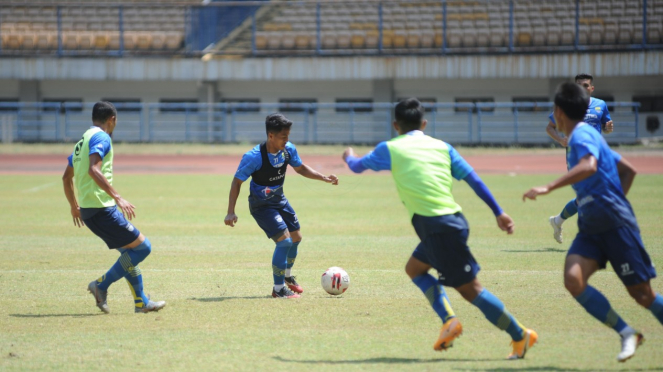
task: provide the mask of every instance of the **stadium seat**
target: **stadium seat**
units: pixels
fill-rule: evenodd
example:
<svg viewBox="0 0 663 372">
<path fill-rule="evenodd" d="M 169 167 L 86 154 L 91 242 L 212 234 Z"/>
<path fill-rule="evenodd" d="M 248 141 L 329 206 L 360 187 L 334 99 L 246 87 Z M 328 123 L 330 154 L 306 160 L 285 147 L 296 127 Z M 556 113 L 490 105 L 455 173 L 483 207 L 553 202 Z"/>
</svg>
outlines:
<svg viewBox="0 0 663 372">
<path fill-rule="evenodd" d="M 421 33 L 420 42 L 420 46 L 423 48 L 431 48 L 434 46 L 435 40 L 435 34 L 432 30 L 428 29 L 430 30 L 423 30 Z"/>
<path fill-rule="evenodd" d="M 152 49 L 156 50 L 160 50 L 164 49 L 166 43 L 167 35 L 165 32 L 151 32 L 152 39 L 151 48 Z"/>
<path fill-rule="evenodd" d="M 405 31 L 401 30 L 397 30 L 395 31 L 394 32 L 393 43 L 393 47 L 396 48 L 403 48 L 406 46 L 406 42 L 407 34 Z"/>
<path fill-rule="evenodd" d="M 451 30 L 447 30 L 447 47 L 453 48 L 457 48 L 461 46 L 462 44 L 462 33 L 460 29 L 455 29 Z"/>
<path fill-rule="evenodd" d="M 325 49 L 335 49 L 337 45 L 337 33 L 333 31 L 327 31 L 322 33 L 321 38 L 322 48 Z"/>
<path fill-rule="evenodd" d="M 267 48 L 267 37 L 268 33 L 261 31 L 257 31 L 256 34 L 255 39 L 255 43 L 256 49 L 258 49 L 262 50 Z"/>
<path fill-rule="evenodd" d="M 281 43 L 282 33 L 280 32 L 271 32 L 268 34 L 267 45 L 268 49 L 275 50 L 275 49 L 279 49 L 281 47 Z"/>
<path fill-rule="evenodd" d="M 293 49 L 295 45 L 295 33 L 293 32 L 285 32 L 282 34 L 281 41 L 281 48 L 286 49 Z"/>
<path fill-rule="evenodd" d="M 476 38 L 477 40 L 477 32 L 474 28 L 470 28 L 468 29 L 463 29 L 462 34 L 462 43 L 463 47 L 470 47 L 468 48 L 476 47 L 477 45 Z"/>
<path fill-rule="evenodd" d="M 337 48 L 342 49 L 349 49 L 351 44 L 351 38 L 352 34 L 348 31 L 339 31 L 337 34 Z"/>
<path fill-rule="evenodd" d="M 78 33 L 73 31 L 62 32 L 62 45 L 64 49 L 73 50 L 78 49 Z"/>
<path fill-rule="evenodd" d="M 78 34 L 78 38 L 79 48 L 85 50 L 93 49 L 93 37 L 92 33 L 88 32 L 81 32 L 79 33 Z"/>
<path fill-rule="evenodd" d="M 351 34 L 351 47 L 354 49 L 360 49 L 365 47 L 365 32 L 356 30 L 358 31 L 353 31 Z"/>
<path fill-rule="evenodd" d="M 410 48 L 418 48 L 420 47 L 421 37 L 421 31 L 417 30 L 412 30 L 407 32 L 406 43 L 407 47 Z"/>
<path fill-rule="evenodd" d="M 377 49 L 379 46 L 379 31 L 375 30 L 370 30 L 366 32 L 366 36 L 365 41 L 366 48 L 373 49 Z"/>
<path fill-rule="evenodd" d="M 543 46 L 547 45 L 547 37 L 546 37 L 548 33 L 546 28 L 545 27 L 541 25 L 542 26 L 536 26 L 533 28 L 532 35 L 532 45 L 535 46 Z"/>
<path fill-rule="evenodd" d="M 590 26 L 589 43 L 589 44 L 594 45 L 599 45 L 603 43 L 603 40 L 604 28 L 602 25 L 598 24 L 594 24 Z"/>
<path fill-rule="evenodd" d="M 561 28 L 558 26 L 548 26 L 547 30 L 546 41 L 546 45 L 552 46 L 556 46 L 560 45 L 561 41 Z"/>
</svg>

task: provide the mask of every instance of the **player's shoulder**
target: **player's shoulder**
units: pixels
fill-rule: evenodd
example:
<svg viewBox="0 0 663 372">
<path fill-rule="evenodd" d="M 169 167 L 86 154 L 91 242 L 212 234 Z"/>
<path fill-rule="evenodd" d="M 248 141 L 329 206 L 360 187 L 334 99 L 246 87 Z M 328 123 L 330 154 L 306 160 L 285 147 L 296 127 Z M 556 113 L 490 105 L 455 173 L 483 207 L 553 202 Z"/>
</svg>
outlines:
<svg viewBox="0 0 663 372">
<path fill-rule="evenodd" d="M 289 152 L 296 151 L 296 147 L 292 142 L 288 141 L 285 146 L 285 147 Z"/>
<path fill-rule="evenodd" d="M 244 152 L 243 159 L 248 159 L 261 158 L 260 143 L 253 148 L 245 153 Z"/>
<path fill-rule="evenodd" d="M 603 100 L 598 98 L 592 97 L 590 97 L 590 106 L 602 106 L 607 107 L 607 103 Z"/>
</svg>

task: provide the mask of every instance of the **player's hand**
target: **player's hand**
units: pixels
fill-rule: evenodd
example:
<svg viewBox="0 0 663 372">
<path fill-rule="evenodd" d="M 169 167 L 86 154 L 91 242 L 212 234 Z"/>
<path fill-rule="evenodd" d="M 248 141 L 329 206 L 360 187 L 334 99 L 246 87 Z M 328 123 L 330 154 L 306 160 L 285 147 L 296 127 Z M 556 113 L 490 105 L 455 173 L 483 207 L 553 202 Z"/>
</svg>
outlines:
<svg viewBox="0 0 663 372">
<path fill-rule="evenodd" d="M 347 147 L 343 153 L 342 157 L 344 161 L 345 161 L 349 156 L 356 157 L 356 155 L 354 151 L 351 147 Z"/>
<path fill-rule="evenodd" d="M 614 129 L 614 125 L 612 119 L 604 124 L 603 132 L 606 134 L 608 134 L 612 133 Z"/>
<path fill-rule="evenodd" d="M 562 137 L 558 142 L 561 146 L 566 147 L 568 146 L 568 137 Z"/>
<path fill-rule="evenodd" d="M 523 196 L 523 202 L 527 199 L 536 200 L 537 195 L 545 195 L 549 193 L 550 191 L 548 187 L 546 186 L 540 186 L 538 187 L 534 187 L 527 191 Z"/>
<path fill-rule="evenodd" d="M 337 176 L 332 174 L 332 175 L 325 177 L 324 176 L 322 180 L 325 182 L 330 183 L 333 185 L 338 185 L 338 180 Z"/>
<path fill-rule="evenodd" d="M 513 234 L 515 226 L 515 224 L 511 217 L 507 214 L 503 212 L 503 213 L 496 217 L 497 222 L 498 226 L 502 231 L 506 231 L 508 235 L 509 234 Z"/>
<path fill-rule="evenodd" d="M 80 208 L 78 207 L 71 209 L 71 213 L 73 220 L 74 225 L 80 228 L 80 227 L 84 226 L 84 223 L 81 217 L 80 210 Z"/>
<path fill-rule="evenodd" d="M 135 216 L 135 210 L 134 212 L 135 207 L 130 203 L 124 199 L 120 197 L 119 196 L 116 200 L 117 205 L 121 210 L 126 217 L 127 219 L 132 220 Z"/>
<path fill-rule="evenodd" d="M 234 227 L 234 224 L 236 224 L 238 220 L 238 216 L 234 213 L 230 213 L 225 217 L 224 221 L 225 225 L 232 227 Z"/>
</svg>

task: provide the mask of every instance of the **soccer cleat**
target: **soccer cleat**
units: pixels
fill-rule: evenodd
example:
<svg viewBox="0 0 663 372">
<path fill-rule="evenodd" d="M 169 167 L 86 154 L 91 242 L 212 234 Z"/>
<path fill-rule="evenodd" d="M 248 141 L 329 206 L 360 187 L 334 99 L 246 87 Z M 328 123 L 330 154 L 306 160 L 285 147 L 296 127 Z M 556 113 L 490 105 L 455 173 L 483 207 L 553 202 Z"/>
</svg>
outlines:
<svg viewBox="0 0 663 372">
<path fill-rule="evenodd" d="M 636 350 L 644 341 L 644 337 L 641 333 L 637 332 L 633 334 L 622 338 L 622 348 L 621 352 L 617 357 L 618 362 L 624 362 L 634 356 Z"/>
<path fill-rule="evenodd" d="M 162 309 L 166 306 L 166 302 L 164 301 L 153 301 L 149 300 L 147 305 L 144 306 L 140 308 L 136 307 L 135 309 L 135 313 L 140 313 L 157 312 Z"/>
<path fill-rule="evenodd" d="M 524 332 L 524 338 L 520 341 L 512 341 L 511 344 L 513 347 L 513 352 L 506 359 L 520 359 L 524 358 L 527 351 L 536 343 L 538 339 L 538 335 L 535 331 L 527 328 Z"/>
<path fill-rule="evenodd" d="M 107 302 L 107 291 L 104 291 L 98 288 L 97 284 L 98 284 L 96 280 L 91 282 L 88 286 L 88 291 L 92 294 L 95 299 L 96 304 L 99 309 L 106 314 L 110 313 L 109 305 L 108 307 Z"/>
<path fill-rule="evenodd" d="M 455 317 L 446 321 L 442 327 L 440 333 L 438 340 L 434 343 L 434 350 L 439 351 L 447 350 L 449 348 L 453 346 L 453 340 L 461 335 L 463 330 L 460 321 Z"/>
<path fill-rule="evenodd" d="M 284 286 L 279 292 L 276 292 L 273 288 L 272 297 L 277 298 L 282 298 L 286 299 L 293 298 L 297 298 L 301 297 L 299 294 L 295 293 L 288 288 L 288 287 Z"/>
<path fill-rule="evenodd" d="M 560 244 L 564 243 L 563 242 L 562 230 L 563 230 L 561 225 L 557 225 L 555 221 L 556 216 L 552 216 L 549 218 L 549 222 L 553 229 L 553 236 L 556 241 Z"/>
<path fill-rule="evenodd" d="M 303 293 L 303 288 L 296 282 L 295 277 L 296 276 L 292 276 L 288 277 L 285 277 L 285 283 L 289 289 L 296 293 L 300 293 L 299 294 Z"/>
</svg>

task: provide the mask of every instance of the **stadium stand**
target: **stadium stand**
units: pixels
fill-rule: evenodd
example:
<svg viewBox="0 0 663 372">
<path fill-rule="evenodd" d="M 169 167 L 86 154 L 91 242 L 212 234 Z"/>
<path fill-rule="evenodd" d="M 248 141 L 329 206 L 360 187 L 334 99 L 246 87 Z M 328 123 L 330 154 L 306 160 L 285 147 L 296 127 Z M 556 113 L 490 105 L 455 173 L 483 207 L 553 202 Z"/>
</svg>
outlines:
<svg viewBox="0 0 663 372">
<path fill-rule="evenodd" d="M 0 51 L 38 54 L 56 50 L 93 52 L 121 50 L 138 53 L 145 52 L 182 53 L 186 42 L 192 45 L 189 49 L 201 51 L 211 45 L 223 45 L 214 51 L 221 54 L 294 54 L 302 52 L 328 51 L 360 54 L 378 50 L 396 53 L 428 53 L 442 48 L 462 52 L 487 52 L 507 49 L 527 51 L 583 46 L 596 49 L 622 49 L 635 44 L 643 45 L 643 22 L 644 0 L 580 0 L 576 23 L 576 0 L 455 1 L 441 2 L 329 2 L 271 1 L 255 13 L 255 29 L 243 22 L 254 10 L 234 3 L 220 12 L 214 12 L 193 0 L 113 0 L 89 6 L 73 6 L 59 0 L 37 0 L 25 5 L 9 5 L 0 7 Z M 647 0 L 646 45 L 663 45 L 663 0 Z M 207 29 L 215 28 L 199 21 L 213 13 L 222 14 L 213 19 L 217 28 L 237 29 L 210 35 Z M 247 10 L 239 15 L 232 15 L 232 7 Z M 195 6 L 196 16 L 187 17 L 187 11 Z"/>
</svg>

